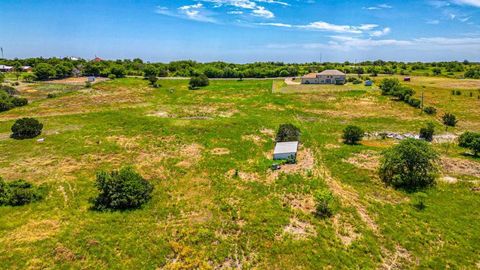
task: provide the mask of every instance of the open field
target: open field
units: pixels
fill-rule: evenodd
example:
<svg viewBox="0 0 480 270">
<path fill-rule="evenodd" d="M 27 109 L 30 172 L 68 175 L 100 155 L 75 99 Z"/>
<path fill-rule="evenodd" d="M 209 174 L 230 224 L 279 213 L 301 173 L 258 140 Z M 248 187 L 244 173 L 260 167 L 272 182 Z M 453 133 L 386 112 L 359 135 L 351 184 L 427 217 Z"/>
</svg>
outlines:
<svg viewBox="0 0 480 270">
<path fill-rule="evenodd" d="M 285 86 L 283 80 L 212 80 L 207 88 L 189 92 L 187 80 L 161 80 L 162 88 L 152 89 L 145 80 L 131 78 L 102 82 L 89 89 L 75 89 L 56 98 L 46 99 L 45 91 L 60 91 L 66 86 L 36 86 L 35 102 L 0 114 L 0 176 L 11 181 L 19 178 L 48 185 L 49 195 L 42 201 L 20 207 L 0 207 L 0 261 L 5 269 L 85 269 L 156 269 L 252 269 L 412 269 L 475 269 L 480 267 L 480 239 L 479 226 L 480 193 L 471 189 L 480 185 L 480 160 L 463 155 L 464 150 L 449 144 L 434 144 L 442 156 L 442 177 L 453 181 L 440 181 L 436 187 L 427 190 L 426 209 L 420 211 L 411 206 L 416 194 L 397 191 L 382 184 L 375 173 L 381 152 L 397 142 L 393 140 L 367 140 L 357 146 L 346 146 L 338 141 L 345 126 L 355 124 L 370 132 L 386 131 L 415 133 L 429 121 L 434 121 L 439 132 L 445 132 L 439 121 L 443 112 L 452 112 L 460 118 L 458 127 L 448 129 L 451 134 L 459 134 L 465 130 L 480 131 L 480 100 L 468 94 L 480 88 L 477 81 L 415 77 L 411 83 L 419 95 L 423 85 L 427 104 L 435 105 L 439 110 L 438 116 L 427 116 L 407 105 L 382 96 L 376 87 L 352 86 Z M 98 212 L 90 210 L 90 199 L 96 195 L 94 181 L 96 171 L 114 169 L 131 164 L 155 186 L 153 199 L 142 209 L 123 212 Z M 283 123 L 293 123 L 302 129 L 302 143 L 298 165 L 284 167 L 280 172 L 269 172 L 276 128 Z M 8 137 L 13 120 L 26 116 L 36 117 L 44 124 L 43 143 L 36 140 L 14 141 Z M 322 188 L 329 188 L 335 195 L 340 206 L 333 218 L 323 220 L 314 216 L 313 193 Z M 461 96 L 451 96 L 452 85 L 463 91 Z"/>
</svg>

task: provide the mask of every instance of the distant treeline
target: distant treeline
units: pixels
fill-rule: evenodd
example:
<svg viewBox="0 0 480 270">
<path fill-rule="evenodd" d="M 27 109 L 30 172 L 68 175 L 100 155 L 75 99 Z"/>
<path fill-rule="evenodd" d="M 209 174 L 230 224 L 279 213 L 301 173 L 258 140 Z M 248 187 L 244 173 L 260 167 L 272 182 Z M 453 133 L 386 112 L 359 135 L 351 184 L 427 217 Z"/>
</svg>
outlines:
<svg viewBox="0 0 480 270">
<path fill-rule="evenodd" d="M 140 59 L 126 60 L 102 60 L 98 58 L 93 60 L 62 58 L 30 58 L 26 59 L 0 59 L 0 65 L 6 65 L 15 67 L 32 66 L 35 77 L 29 76 L 28 80 L 44 80 L 77 76 L 93 76 L 114 77 L 155 75 L 161 77 L 188 77 L 203 74 L 210 78 L 256 78 L 279 77 L 300 76 L 312 72 L 320 72 L 327 69 L 337 69 L 348 74 L 368 74 L 374 76 L 378 74 L 417 75 L 432 76 L 444 76 L 457 77 L 480 78 L 480 63 L 474 63 L 466 61 L 460 62 L 438 62 L 428 63 L 418 62 L 408 63 L 377 60 L 357 63 L 346 62 L 342 63 L 320 63 L 316 62 L 297 64 L 278 62 L 260 62 L 244 64 L 239 64 L 220 62 L 201 63 L 189 60 L 166 63 L 149 63 Z M 18 72 L 22 71 L 18 68 Z"/>
</svg>

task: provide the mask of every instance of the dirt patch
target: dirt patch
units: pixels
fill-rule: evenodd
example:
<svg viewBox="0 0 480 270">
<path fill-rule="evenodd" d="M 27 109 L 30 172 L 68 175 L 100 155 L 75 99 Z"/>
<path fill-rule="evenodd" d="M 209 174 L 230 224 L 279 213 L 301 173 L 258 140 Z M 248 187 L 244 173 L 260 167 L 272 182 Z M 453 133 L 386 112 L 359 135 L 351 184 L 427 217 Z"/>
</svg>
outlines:
<svg viewBox="0 0 480 270">
<path fill-rule="evenodd" d="M 316 237 L 317 233 L 314 226 L 308 222 L 302 221 L 295 217 L 294 217 L 290 219 L 290 223 L 286 226 L 284 227 L 282 236 L 286 236 L 287 235 L 292 237 L 297 240 L 303 240 L 312 237 Z"/>
<path fill-rule="evenodd" d="M 155 111 L 157 112 L 153 112 L 146 115 L 149 116 L 164 118 L 168 118 L 171 117 L 168 112 L 164 111 Z"/>
<path fill-rule="evenodd" d="M 245 172 L 232 169 L 233 170 L 229 170 L 226 174 L 227 177 L 233 179 L 239 179 L 244 181 L 249 182 L 259 181 L 260 179 L 258 173 L 249 172 Z"/>
<path fill-rule="evenodd" d="M 273 171 L 269 171 L 268 176 L 268 181 L 273 181 L 278 178 L 282 174 L 306 174 L 312 171 L 314 167 L 315 163 L 314 157 L 310 149 L 302 148 L 297 154 L 297 164 L 288 164 L 282 165 L 280 170 Z"/>
<path fill-rule="evenodd" d="M 315 211 L 315 201 L 313 196 L 309 194 L 288 194 L 283 197 L 284 206 L 285 205 L 287 205 L 294 209 L 301 211 L 305 213 L 314 213 Z"/>
<path fill-rule="evenodd" d="M 378 169 L 380 162 L 380 156 L 377 151 L 366 150 L 368 151 L 364 151 L 355 154 L 349 158 L 345 160 L 343 160 L 344 162 L 349 163 L 357 167 L 357 168 L 364 169 L 372 171 L 374 171 Z"/>
<path fill-rule="evenodd" d="M 201 145 L 194 143 L 193 144 L 187 145 L 180 149 L 179 153 L 183 160 L 176 164 L 177 166 L 181 167 L 188 168 L 199 162 L 201 160 L 202 154 L 204 148 Z"/>
<path fill-rule="evenodd" d="M 359 238 L 361 235 L 355 228 L 350 221 L 354 218 L 350 216 L 347 216 L 349 217 L 339 214 L 338 214 L 334 216 L 332 221 L 335 232 L 337 236 L 345 246 L 350 246 L 352 242 Z"/>
<path fill-rule="evenodd" d="M 336 144 L 327 144 L 326 146 L 325 144 L 325 149 L 337 149 L 341 147 L 340 145 Z"/>
<path fill-rule="evenodd" d="M 263 128 L 265 129 L 261 129 L 260 132 L 261 133 L 266 136 L 273 138 L 275 135 L 275 131 L 271 129 L 269 129 Z"/>
<path fill-rule="evenodd" d="M 59 232 L 61 226 L 58 220 L 33 220 L 18 228 L 8 235 L 4 240 L 5 242 L 16 243 L 31 243 L 46 239 L 51 237 L 55 235 Z"/>
<path fill-rule="evenodd" d="M 242 140 L 254 142 L 253 143 L 260 146 L 261 145 L 264 143 L 265 143 L 265 139 L 257 135 L 244 135 L 243 137 L 242 135 Z"/>
<path fill-rule="evenodd" d="M 455 158 L 442 157 L 440 160 L 440 164 L 442 168 L 442 170 L 446 173 L 458 175 L 467 175 L 476 177 L 480 178 L 480 163 L 468 160 L 463 159 Z"/>
<path fill-rule="evenodd" d="M 71 261 L 69 262 L 76 260 L 76 256 L 77 257 L 74 252 L 69 249 L 61 244 L 58 244 L 54 250 L 54 254 L 56 262 L 57 261 Z"/>
<path fill-rule="evenodd" d="M 72 77 L 70 78 L 61 79 L 57 80 L 53 80 L 45 82 L 45 83 L 62 84 L 70 84 L 79 85 L 77 84 L 83 85 L 88 81 L 88 77 Z M 108 80 L 108 78 L 96 77 L 94 82 L 91 83 L 93 84 L 101 82 Z"/>
<path fill-rule="evenodd" d="M 141 140 L 141 136 L 130 137 L 122 136 L 110 136 L 106 138 L 107 140 L 108 141 L 113 142 L 117 144 L 126 150 L 129 151 L 136 149 L 140 146 L 139 145 L 138 141 Z"/>
<path fill-rule="evenodd" d="M 397 246 L 394 252 L 389 251 L 385 249 L 383 250 L 384 256 L 384 257 L 383 261 L 381 265 L 378 269 L 383 270 L 406 269 L 410 267 L 405 267 L 413 264 L 415 261 L 413 256 L 409 251 L 404 248 L 400 246 Z"/>
<path fill-rule="evenodd" d="M 451 184 L 454 184 L 458 182 L 458 179 L 454 177 L 449 176 L 445 176 L 441 178 L 440 177 L 440 181 Z"/>
<path fill-rule="evenodd" d="M 211 150 L 211 153 L 214 155 L 226 155 L 230 154 L 230 150 L 226 148 L 215 148 Z"/>
</svg>

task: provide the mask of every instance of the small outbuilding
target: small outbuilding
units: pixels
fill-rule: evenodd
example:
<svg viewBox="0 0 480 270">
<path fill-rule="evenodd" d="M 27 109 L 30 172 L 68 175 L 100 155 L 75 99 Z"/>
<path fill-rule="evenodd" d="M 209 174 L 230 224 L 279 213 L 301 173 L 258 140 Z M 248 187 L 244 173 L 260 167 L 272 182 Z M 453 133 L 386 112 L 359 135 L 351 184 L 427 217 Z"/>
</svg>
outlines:
<svg viewBox="0 0 480 270">
<path fill-rule="evenodd" d="M 87 81 L 91 83 L 95 82 L 96 78 L 93 76 L 89 76 L 87 79 Z"/>
<path fill-rule="evenodd" d="M 411 80 L 411 78 L 409 77 L 405 77 L 404 80 L 406 82 L 410 82 Z"/>
<path fill-rule="evenodd" d="M 297 141 L 293 141 L 291 142 L 278 142 L 275 147 L 274 152 L 273 159 L 276 160 L 283 160 L 292 159 L 296 160 L 299 142 Z"/>
<path fill-rule="evenodd" d="M 373 85 L 373 81 L 369 80 L 368 80 L 366 81 L 365 82 L 365 86 L 372 86 Z"/>
</svg>

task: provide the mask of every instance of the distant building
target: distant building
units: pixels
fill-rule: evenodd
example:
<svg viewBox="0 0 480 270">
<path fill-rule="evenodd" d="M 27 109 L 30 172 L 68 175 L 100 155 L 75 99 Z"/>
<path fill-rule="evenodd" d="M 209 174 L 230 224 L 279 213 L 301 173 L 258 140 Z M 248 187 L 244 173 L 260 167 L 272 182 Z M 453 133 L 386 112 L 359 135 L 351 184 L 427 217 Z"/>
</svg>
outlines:
<svg viewBox="0 0 480 270">
<path fill-rule="evenodd" d="M 325 71 L 318 73 L 311 73 L 306 75 L 301 78 L 302 80 L 302 84 L 333 84 L 342 85 L 346 83 L 346 74 L 337 70 L 325 70 Z"/>
<path fill-rule="evenodd" d="M 96 57 L 91 61 L 96 62 L 101 62 L 104 60 L 99 57 Z"/>
<path fill-rule="evenodd" d="M 411 80 L 411 78 L 409 77 L 405 77 L 404 80 L 406 82 L 410 82 Z"/>
<path fill-rule="evenodd" d="M 368 80 L 366 81 L 365 82 L 365 86 L 372 86 L 373 85 L 373 81 L 369 80 Z"/>
<path fill-rule="evenodd" d="M 0 72 L 8 72 L 13 71 L 13 67 L 11 66 L 4 65 L 0 65 Z"/>
<path fill-rule="evenodd" d="M 30 66 L 22 66 L 22 71 L 27 72 L 28 72 L 32 71 L 32 67 Z"/>
<path fill-rule="evenodd" d="M 276 160 L 286 160 L 292 158 L 296 160 L 299 142 L 298 141 L 294 141 L 292 142 L 278 142 L 275 147 L 274 152 L 273 159 Z"/>
<path fill-rule="evenodd" d="M 87 81 L 91 83 L 94 82 L 95 82 L 96 78 L 93 76 L 89 76 L 87 79 Z"/>
</svg>

